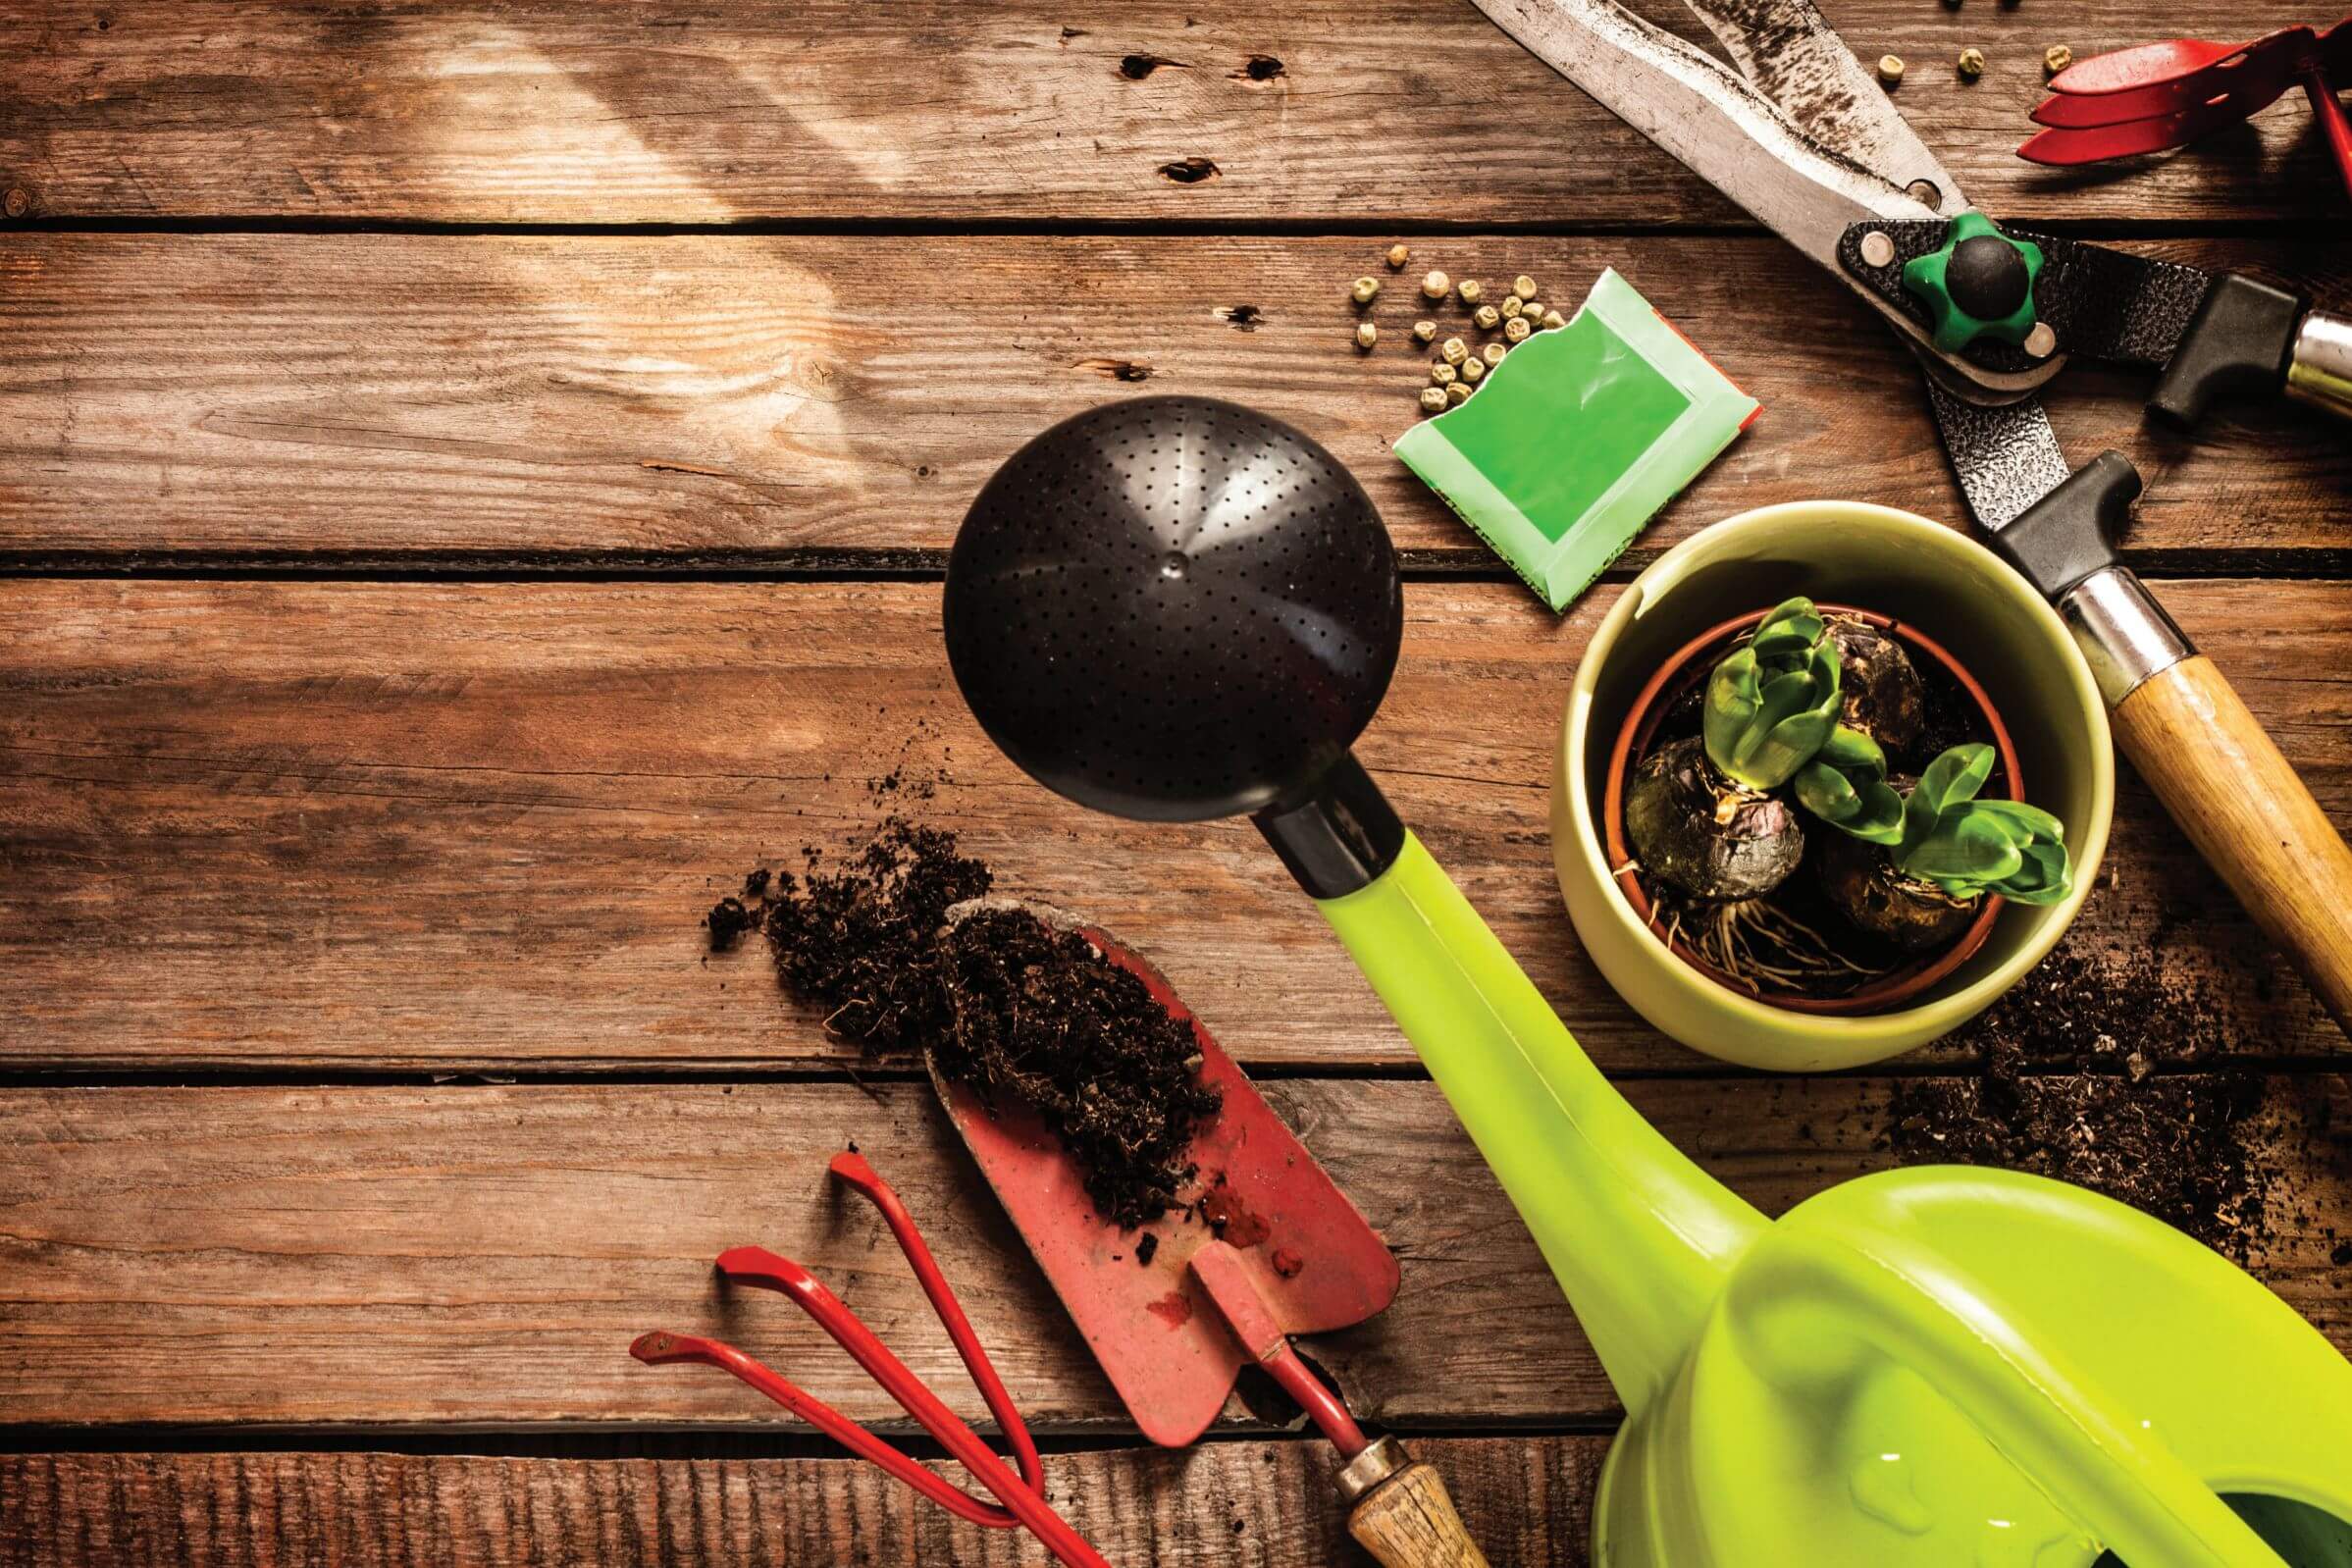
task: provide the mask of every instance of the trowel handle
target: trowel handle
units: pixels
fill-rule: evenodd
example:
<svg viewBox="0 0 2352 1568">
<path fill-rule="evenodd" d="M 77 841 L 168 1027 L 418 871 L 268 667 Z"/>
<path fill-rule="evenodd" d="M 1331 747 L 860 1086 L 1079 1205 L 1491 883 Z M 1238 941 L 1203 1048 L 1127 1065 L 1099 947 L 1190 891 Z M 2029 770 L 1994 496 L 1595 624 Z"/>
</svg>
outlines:
<svg viewBox="0 0 2352 1568">
<path fill-rule="evenodd" d="M 1754 1245 L 1735 1276 L 1721 1314 L 1745 1355 L 1766 1379 L 1803 1398 L 1810 1391 L 1827 1403 L 1849 1397 L 1856 1374 L 1869 1364 L 1902 1366 L 1947 1399 L 2016 1468 L 2121 1560 L 2178 1568 L 2287 1568 L 2286 1564 L 2148 1424 L 2064 1359 L 2029 1340 L 2002 1311 L 1998 1287 L 1887 1228 L 1810 1226 L 1785 1219 Z"/>
<path fill-rule="evenodd" d="M 1393 1437 L 1382 1437 L 1366 1448 L 1342 1470 L 1339 1483 L 1342 1494 L 1350 1503 L 1349 1532 L 1385 1568 L 1488 1568 L 1488 1560 L 1471 1539 L 1452 1502 L 1443 1480 L 1432 1465 L 1414 1460 Z"/>
</svg>

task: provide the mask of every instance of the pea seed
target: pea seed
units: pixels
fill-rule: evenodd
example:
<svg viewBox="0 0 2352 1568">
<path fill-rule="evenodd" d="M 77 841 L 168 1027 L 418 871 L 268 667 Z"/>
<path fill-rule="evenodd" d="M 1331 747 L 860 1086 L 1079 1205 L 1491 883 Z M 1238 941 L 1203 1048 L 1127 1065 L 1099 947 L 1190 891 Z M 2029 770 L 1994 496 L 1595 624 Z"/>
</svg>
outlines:
<svg viewBox="0 0 2352 1568">
<path fill-rule="evenodd" d="M 1970 47 L 1962 50 L 1958 58 L 1958 73 L 1961 79 L 1972 81 L 1980 78 L 1987 67 L 1984 53 L 1978 48 Z"/>
<path fill-rule="evenodd" d="M 2046 74 L 2054 76 L 2066 70 L 2072 64 L 2072 54 L 2069 46 L 2062 43 L 2050 46 L 2045 54 L 2044 62 Z"/>
<path fill-rule="evenodd" d="M 1410 255 L 1408 246 L 1401 241 L 1392 245 L 1386 253 L 1386 264 L 1392 270 L 1401 270 L 1408 262 Z"/>
<path fill-rule="evenodd" d="M 1457 381 L 1444 389 L 1444 393 L 1449 404 L 1457 405 L 1468 400 L 1471 394 L 1472 389 L 1467 383 Z"/>
<path fill-rule="evenodd" d="M 1440 351 L 1445 363 L 1459 366 L 1468 355 L 1467 344 L 1459 338 L 1449 338 L 1442 343 Z"/>
<path fill-rule="evenodd" d="M 1557 330 L 1563 328 L 1567 325 L 1566 320 L 1558 310 L 1554 309 L 1546 311 L 1542 319 L 1542 327 L 1546 330 Z"/>
<path fill-rule="evenodd" d="M 1475 356 L 1469 356 L 1464 359 L 1458 370 L 1459 379 L 1474 384 L 1487 373 L 1488 366 L 1482 358 Z"/>
<path fill-rule="evenodd" d="M 1905 64 L 1900 56 L 1889 53 L 1882 56 L 1877 64 L 1877 74 L 1882 82 L 1891 89 L 1899 85 L 1905 74 Z"/>
<path fill-rule="evenodd" d="M 1442 270 L 1431 270 L 1424 277 L 1421 287 L 1423 294 L 1433 300 L 1440 300 L 1447 296 L 1451 286 L 1447 275 Z"/>
<path fill-rule="evenodd" d="M 1367 320 L 1359 323 L 1355 331 L 1355 342 L 1359 351 L 1368 352 L 1372 350 L 1378 341 L 1378 327 L 1374 322 Z"/>
<path fill-rule="evenodd" d="M 1433 413 L 1443 411 L 1448 405 L 1448 398 L 1444 389 L 1435 386 L 1422 388 L 1419 396 L 1420 404 L 1425 411 Z"/>
<path fill-rule="evenodd" d="M 1479 303 L 1483 293 L 1483 287 L 1479 281 L 1474 279 L 1465 279 L 1457 286 L 1456 293 L 1465 306 L 1475 307 Z"/>
<path fill-rule="evenodd" d="M 1507 351 L 1507 344 L 1497 341 L 1490 341 L 1482 348 L 1482 356 L 1490 367 L 1500 365 Z"/>
<path fill-rule="evenodd" d="M 1496 306 L 1490 304 L 1483 304 L 1478 307 L 1473 316 L 1474 323 L 1481 330 L 1493 331 L 1502 318 Z"/>
<path fill-rule="evenodd" d="M 1532 335 L 1533 327 L 1526 317 L 1522 316 L 1509 319 L 1503 325 L 1502 331 L 1506 341 L 1516 344 Z"/>
<path fill-rule="evenodd" d="M 1522 314 L 1532 320 L 1540 322 L 1546 308 L 1539 301 L 1531 298 L 1525 301 L 1522 308 Z"/>
<path fill-rule="evenodd" d="M 1430 373 L 1433 384 L 1441 387 L 1449 385 L 1455 381 L 1458 373 L 1454 366 L 1440 360 L 1433 362 Z"/>
<path fill-rule="evenodd" d="M 1369 305 L 1379 293 L 1381 287 L 1379 280 L 1370 276 L 1363 276 L 1355 280 L 1350 290 L 1353 301 L 1360 306 Z"/>
<path fill-rule="evenodd" d="M 1524 302 L 1520 295 L 1514 294 L 1505 297 L 1500 306 L 1500 315 L 1506 320 L 1517 318 L 1524 309 Z"/>
<path fill-rule="evenodd" d="M 1413 325 L 1410 333 L 1417 342 L 1426 344 L 1434 340 L 1437 330 L 1436 322 L 1429 320 L 1418 320 Z"/>
<path fill-rule="evenodd" d="M 1537 291 L 1537 286 L 1530 276 L 1523 274 L 1514 278 L 1512 291 L 1524 299 L 1534 296 Z"/>
</svg>

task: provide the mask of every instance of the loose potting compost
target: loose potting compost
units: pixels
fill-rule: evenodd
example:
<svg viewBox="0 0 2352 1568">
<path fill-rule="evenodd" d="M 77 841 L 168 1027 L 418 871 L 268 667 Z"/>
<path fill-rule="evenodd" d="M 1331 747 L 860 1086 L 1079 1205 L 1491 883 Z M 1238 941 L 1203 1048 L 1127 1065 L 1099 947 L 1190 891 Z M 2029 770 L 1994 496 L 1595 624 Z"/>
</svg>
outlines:
<svg viewBox="0 0 2352 1568">
<path fill-rule="evenodd" d="M 950 908 L 989 893 L 994 877 L 986 863 L 959 853 L 955 834 L 892 817 L 838 870 L 810 848 L 801 873 L 754 870 L 741 897 L 723 900 L 706 916 L 713 947 L 728 948 L 749 928 L 766 937 L 782 986 L 794 997 L 824 1010 L 825 1028 L 880 1057 L 927 1050 L 940 1073 L 988 1097 L 1013 1096 L 1039 1113 L 1083 1169 L 1088 1192 L 1105 1218 L 1130 1228 L 1165 1211 L 1195 1172 L 1185 1157 L 1194 1129 L 1219 1109 L 1219 1095 L 1199 1081 L 1200 1059 L 1189 1026 L 1174 1019 L 1131 973 L 1116 967 L 1076 932 L 1052 930 L 1025 910 L 990 910 L 950 925 Z"/>
</svg>

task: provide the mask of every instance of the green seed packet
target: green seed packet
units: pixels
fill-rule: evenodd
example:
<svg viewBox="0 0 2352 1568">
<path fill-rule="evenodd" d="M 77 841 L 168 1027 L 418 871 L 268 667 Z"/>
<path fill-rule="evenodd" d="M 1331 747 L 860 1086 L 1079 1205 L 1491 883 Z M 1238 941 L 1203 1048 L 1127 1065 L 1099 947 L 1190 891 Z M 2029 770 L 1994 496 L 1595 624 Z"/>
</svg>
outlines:
<svg viewBox="0 0 2352 1568">
<path fill-rule="evenodd" d="M 1653 513 L 1697 476 L 1755 417 L 1760 405 L 1735 386 L 1613 270 L 1606 270 L 1566 327 L 1537 334 L 1511 349 L 1465 403 L 1418 423 L 1394 444 L 1396 454 L 1513 567 L 1556 612 L 1565 608 L 1623 551 Z"/>
</svg>

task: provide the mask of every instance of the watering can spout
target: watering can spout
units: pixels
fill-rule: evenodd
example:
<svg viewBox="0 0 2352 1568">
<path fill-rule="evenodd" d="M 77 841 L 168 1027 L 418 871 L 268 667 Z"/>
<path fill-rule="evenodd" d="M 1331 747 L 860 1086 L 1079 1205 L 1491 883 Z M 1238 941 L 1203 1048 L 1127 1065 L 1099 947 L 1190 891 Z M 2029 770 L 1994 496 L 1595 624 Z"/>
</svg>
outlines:
<svg viewBox="0 0 2352 1568">
<path fill-rule="evenodd" d="M 1687 1356 L 1736 1262 L 1765 1229 L 1763 1217 L 1696 1166 L 1644 1120 L 1606 1080 L 1469 903 L 1418 840 L 1407 834 L 1392 863 L 1367 886 L 1317 903 L 1418 1052 L 1530 1229 L 1630 1414 L 1638 1415 L 1662 1393 Z"/>
</svg>

